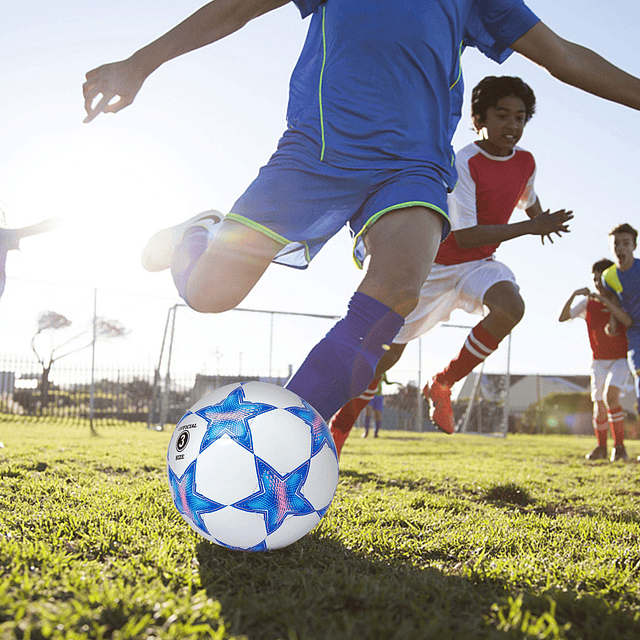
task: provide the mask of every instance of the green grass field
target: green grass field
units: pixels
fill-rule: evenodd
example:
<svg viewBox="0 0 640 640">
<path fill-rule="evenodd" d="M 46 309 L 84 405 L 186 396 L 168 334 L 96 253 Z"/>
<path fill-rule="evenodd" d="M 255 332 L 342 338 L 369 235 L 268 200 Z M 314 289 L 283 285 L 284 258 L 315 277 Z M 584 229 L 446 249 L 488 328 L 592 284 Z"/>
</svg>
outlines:
<svg viewBox="0 0 640 640">
<path fill-rule="evenodd" d="M 98 436 L 91 436 L 88 427 L 11 420 L 0 423 L 0 526 L 0 638 L 122 639 L 126 638 L 287 640 L 490 639 L 549 638 L 637 640 L 640 636 L 640 464 L 588 463 L 584 458 L 593 440 L 573 437 L 511 436 L 504 440 L 472 436 L 386 432 L 378 439 L 361 439 L 356 431 L 343 450 L 339 488 L 331 509 L 315 530 L 289 548 L 267 553 L 232 552 L 205 542 L 186 525 L 171 502 L 165 474 L 165 458 L 170 432 L 157 433 L 140 426 L 98 426 Z M 640 455 L 640 442 L 628 442 L 630 454 Z"/>
</svg>

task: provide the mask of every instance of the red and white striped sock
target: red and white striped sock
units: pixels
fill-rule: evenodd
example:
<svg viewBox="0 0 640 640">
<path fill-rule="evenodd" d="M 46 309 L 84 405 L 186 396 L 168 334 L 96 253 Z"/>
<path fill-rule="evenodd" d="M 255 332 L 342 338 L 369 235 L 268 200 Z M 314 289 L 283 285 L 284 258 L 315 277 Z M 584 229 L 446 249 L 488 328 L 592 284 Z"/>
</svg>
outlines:
<svg viewBox="0 0 640 640">
<path fill-rule="evenodd" d="M 467 376 L 476 366 L 482 362 L 498 348 L 500 342 L 479 323 L 472 330 L 465 342 L 460 352 L 441 373 L 436 375 L 437 381 L 446 384 L 451 387 L 457 382 Z"/>
<path fill-rule="evenodd" d="M 624 444 L 624 412 L 620 406 L 609 408 L 607 413 L 608 417 L 608 420 L 614 440 L 615 446 L 620 446 Z"/>
<path fill-rule="evenodd" d="M 601 421 L 597 421 L 597 419 L 594 419 L 593 424 L 596 437 L 597 437 L 598 445 L 607 449 L 608 432 L 609 428 L 609 424 L 608 420 Z"/>
<path fill-rule="evenodd" d="M 346 403 L 332 418 L 329 425 L 339 457 L 342 448 L 350 432 L 362 410 L 366 407 L 374 396 L 380 383 L 379 378 L 372 382 L 366 390 L 359 396 Z"/>
</svg>

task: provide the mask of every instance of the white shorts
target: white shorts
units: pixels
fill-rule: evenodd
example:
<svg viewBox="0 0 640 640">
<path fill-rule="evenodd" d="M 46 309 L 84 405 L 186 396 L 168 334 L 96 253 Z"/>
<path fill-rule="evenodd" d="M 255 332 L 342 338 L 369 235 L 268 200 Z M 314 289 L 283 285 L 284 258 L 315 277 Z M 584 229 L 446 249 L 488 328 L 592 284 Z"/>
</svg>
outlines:
<svg viewBox="0 0 640 640">
<path fill-rule="evenodd" d="M 591 375 L 591 400 L 594 402 L 604 400 L 604 394 L 606 389 L 610 386 L 618 387 L 623 395 L 633 388 L 630 368 L 626 359 L 622 358 L 620 359 L 595 360 L 592 362 Z"/>
<path fill-rule="evenodd" d="M 393 342 L 401 344 L 405 344 L 435 328 L 439 323 L 448 321 L 453 310 L 460 309 L 474 315 L 485 315 L 483 300 L 486 293 L 494 284 L 504 281 L 512 282 L 517 288 L 515 276 L 507 266 L 493 258 L 482 259 L 449 266 L 434 264 L 428 277 L 422 287 L 417 307 L 408 315 L 403 326 Z"/>
</svg>

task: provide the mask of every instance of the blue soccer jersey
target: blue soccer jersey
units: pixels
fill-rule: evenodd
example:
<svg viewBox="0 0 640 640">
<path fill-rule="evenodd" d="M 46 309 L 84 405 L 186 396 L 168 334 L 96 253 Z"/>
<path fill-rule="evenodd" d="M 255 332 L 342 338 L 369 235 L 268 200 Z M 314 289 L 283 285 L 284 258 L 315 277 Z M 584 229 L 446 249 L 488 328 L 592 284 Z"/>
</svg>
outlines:
<svg viewBox="0 0 640 640">
<path fill-rule="evenodd" d="M 602 281 L 606 288 L 616 293 L 624 310 L 632 317 L 634 324 L 628 329 L 627 333 L 631 341 L 631 336 L 640 337 L 640 260 L 635 258 L 632 266 L 625 271 L 622 271 L 614 264 L 603 272 Z"/>
<path fill-rule="evenodd" d="M 503 62 L 513 51 L 508 47 L 539 21 L 521 0 L 294 0 L 303 17 L 313 13 L 306 41 L 291 78 L 286 130 L 275 153 L 231 209 L 228 218 L 254 228 L 286 245 L 273 261 L 303 269 L 324 244 L 347 224 L 354 238 L 354 259 L 360 267 L 366 256 L 365 234 L 381 215 L 402 207 L 426 207 L 444 215 L 443 238 L 448 234 L 447 193 L 455 187 L 456 175 L 451 139 L 461 116 L 463 89 L 460 57 L 465 47 L 474 46 L 496 62 Z"/>
<path fill-rule="evenodd" d="M 539 21 L 521 0 L 318 0 L 294 0 L 303 16 L 313 13 L 306 42 L 291 79 L 287 116 L 288 128 L 280 144 L 298 146 L 337 167 L 375 169 L 388 162 L 400 166 L 427 163 L 437 168 L 450 190 L 455 184 L 455 169 L 452 165 L 451 138 L 460 117 L 462 97 L 461 53 L 466 46 L 474 46 L 495 61 L 501 62 L 511 54 L 509 46 Z"/>
</svg>

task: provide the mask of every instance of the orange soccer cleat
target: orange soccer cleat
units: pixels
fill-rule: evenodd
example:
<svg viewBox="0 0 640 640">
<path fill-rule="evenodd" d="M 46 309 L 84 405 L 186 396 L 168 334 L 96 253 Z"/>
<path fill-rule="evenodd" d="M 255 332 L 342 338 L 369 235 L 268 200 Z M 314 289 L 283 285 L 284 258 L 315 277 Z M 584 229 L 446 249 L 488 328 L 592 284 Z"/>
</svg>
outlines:
<svg viewBox="0 0 640 640">
<path fill-rule="evenodd" d="M 455 421 L 451 401 L 451 387 L 433 378 L 431 382 L 424 387 L 423 394 L 430 399 L 433 408 L 431 418 L 438 428 L 448 434 L 453 434 L 455 429 Z"/>
</svg>

